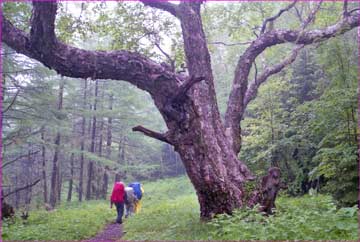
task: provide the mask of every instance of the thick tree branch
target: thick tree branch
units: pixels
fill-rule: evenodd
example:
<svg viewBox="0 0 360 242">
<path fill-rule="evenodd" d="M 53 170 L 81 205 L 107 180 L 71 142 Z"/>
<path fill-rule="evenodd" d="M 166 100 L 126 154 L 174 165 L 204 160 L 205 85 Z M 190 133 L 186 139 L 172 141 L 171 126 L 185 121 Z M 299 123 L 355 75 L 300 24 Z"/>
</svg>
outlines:
<svg viewBox="0 0 360 242">
<path fill-rule="evenodd" d="M 163 10 L 170 13 L 171 14 L 176 17 L 178 17 L 177 9 L 178 7 L 177 5 L 170 3 L 166 1 L 160 0 L 141 0 L 145 6 L 148 6 L 162 10 Z"/>
<path fill-rule="evenodd" d="M 248 77 L 253 63 L 258 55 L 262 53 L 266 48 L 283 43 L 294 43 L 300 45 L 307 45 L 320 42 L 342 34 L 354 28 L 359 26 L 359 12 L 356 15 L 343 18 L 335 24 L 321 29 L 311 30 L 305 31 L 303 28 L 299 30 L 273 30 L 263 34 L 250 45 L 239 59 L 236 69 L 231 92 L 229 97 L 227 109 L 225 115 L 225 126 L 234 144 L 234 151 L 240 151 L 240 141 L 235 141 L 240 139 L 236 137 L 240 134 L 240 122 L 245 111 L 244 100 L 248 85 Z M 314 11 L 315 16 L 316 11 Z"/>
<path fill-rule="evenodd" d="M 246 92 L 244 100 L 244 108 L 245 106 L 245 109 L 249 102 L 255 98 L 257 94 L 257 91 L 260 85 L 265 82 L 268 78 L 270 76 L 279 72 L 287 66 L 294 62 L 299 52 L 304 46 L 305 45 L 300 45 L 293 49 L 290 56 L 280 63 L 270 67 L 265 68 L 265 69 L 256 79 L 251 82 Z"/>
<path fill-rule="evenodd" d="M 9 193 L 2 196 L 2 200 L 3 199 L 15 193 L 19 192 L 23 190 L 25 190 L 36 185 L 41 179 L 39 179 L 34 182 L 23 187 L 15 189 L 14 191 L 9 192 Z"/>
<path fill-rule="evenodd" d="M 132 131 L 136 131 L 141 132 L 145 135 L 153 138 L 167 143 L 172 145 L 172 143 L 165 134 L 159 133 L 148 129 L 142 126 L 137 126 L 132 128 Z"/>
<path fill-rule="evenodd" d="M 280 17 L 283 13 L 288 11 L 289 10 L 293 7 L 294 7 L 297 2 L 297 0 L 294 1 L 289 5 L 285 8 L 280 10 L 276 15 L 266 19 L 265 20 L 262 25 L 262 27 L 260 33 L 261 34 L 263 34 L 265 31 L 268 23 L 275 21 L 276 19 Z"/>
<path fill-rule="evenodd" d="M 175 73 L 146 57 L 140 54 L 123 50 L 115 51 L 87 51 L 63 44 L 57 40 L 54 34 L 54 21 L 56 13 L 56 2 L 35 2 L 32 20 L 32 26 L 30 35 L 14 27 L 8 20 L 3 17 L 2 28 L 2 41 L 4 42 L 16 51 L 41 62 L 48 67 L 54 69 L 61 75 L 78 78 L 108 79 L 121 80 L 129 82 L 138 87 L 151 93 L 163 91 L 164 95 L 171 95 L 172 90 L 176 90 L 178 86 Z"/>
</svg>

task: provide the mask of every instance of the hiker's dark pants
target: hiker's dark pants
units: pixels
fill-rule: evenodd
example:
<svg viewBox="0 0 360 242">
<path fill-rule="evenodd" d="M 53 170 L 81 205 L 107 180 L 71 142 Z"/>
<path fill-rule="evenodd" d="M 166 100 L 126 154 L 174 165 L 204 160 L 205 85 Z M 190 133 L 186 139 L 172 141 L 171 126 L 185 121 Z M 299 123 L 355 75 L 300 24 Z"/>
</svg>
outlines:
<svg viewBox="0 0 360 242">
<path fill-rule="evenodd" d="M 121 203 L 115 203 L 115 204 L 117 211 L 117 217 L 116 222 L 118 223 L 122 223 L 122 219 L 124 211 L 124 202 L 119 202 Z"/>
</svg>

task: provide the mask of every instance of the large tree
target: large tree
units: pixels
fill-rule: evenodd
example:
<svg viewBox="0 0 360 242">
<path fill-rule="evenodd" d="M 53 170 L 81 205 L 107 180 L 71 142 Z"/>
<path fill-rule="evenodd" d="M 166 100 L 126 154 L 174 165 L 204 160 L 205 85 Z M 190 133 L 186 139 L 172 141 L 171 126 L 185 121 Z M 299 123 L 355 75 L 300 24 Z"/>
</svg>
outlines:
<svg viewBox="0 0 360 242">
<path fill-rule="evenodd" d="M 200 206 L 202 218 L 211 218 L 214 214 L 228 213 L 244 204 L 244 182 L 255 178 L 244 162 L 236 158 L 241 148 L 241 123 L 247 104 L 255 98 L 259 86 L 267 80 L 269 76 L 279 72 L 285 67 L 294 61 L 300 49 L 307 45 L 320 42 L 344 33 L 359 25 L 359 9 L 348 10 L 348 5 L 345 1 L 341 18 L 336 24 L 318 29 L 306 29 L 313 21 L 321 3 L 317 4 L 306 18 L 300 18 L 302 23 L 299 29 L 275 29 L 268 27 L 285 12 L 297 5 L 295 1 L 274 16 L 265 20 L 256 39 L 250 42 L 245 52 L 240 55 L 233 79 L 233 83 L 224 120 L 221 119 L 217 103 L 210 57 L 201 17 L 201 1 L 184 1 L 179 4 L 162 1 L 142 1 L 145 5 L 165 11 L 173 15 L 181 24 L 188 75 L 176 73 L 173 66 L 160 64 L 143 55 L 125 50 L 109 51 L 90 51 L 77 48 L 60 42 L 55 34 L 56 2 L 33 2 L 33 11 L 31 21 L 31 29 L 29 34 L 15 27 L 4 16 L 2 26 L 2 41 L 18 52 L 41 62 L 48 67 L 57 71 L 60 75 L 86 79 L 114 79 L 128 82 L 149 93 L 166 123 L 168 129 L 167 133 L 159 133 L 137 125 L 133 130 L 173 145 L 176 151 L 180 154 L 188 175 L 196 190 Z M 251 83 L 249 75 L 256 58 L 268 48 L 283 43 L 291 43 L 295 46 L 289 57 L 276 65 L 267 67 Z"/>
</svg>

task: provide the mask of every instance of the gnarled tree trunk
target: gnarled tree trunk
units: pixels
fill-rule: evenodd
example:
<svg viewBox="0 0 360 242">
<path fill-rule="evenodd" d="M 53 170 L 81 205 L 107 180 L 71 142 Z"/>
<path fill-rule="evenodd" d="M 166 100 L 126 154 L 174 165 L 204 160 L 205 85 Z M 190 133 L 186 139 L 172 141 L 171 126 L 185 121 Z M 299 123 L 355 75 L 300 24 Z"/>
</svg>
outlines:
<svg viewBox="0 0 360 242">
<path fill-rule="evenodd" d="M 235 208 L 242 207 L 243 185 L 246 180 L 252 178 L 251 174 L 247 167 L 239 160 L 226 136 L 219 113 L 217 105 L 209 51 L 208 51 L 200 15 L 200 4 L 195 2 L 184 2 L 178 9 L 177 14 L 181 19 L 181 23 L 188 69 L 190 76 L 181 86 L 185 88 L 187 83 L 192 83 L 191 90 L 176 93 L 173 97 L 165 101 L 159 100 L 160 93 L 153 93 L 152 96 L 165 120 L 169 130 L 167 138 L 169 143 L 173 144 L 176 151 L 180 154 L 189 177 L 196 190 L 200 206 L 202 218 L 211 218 L 214 214 L 229 213 Z"/>
</svg>

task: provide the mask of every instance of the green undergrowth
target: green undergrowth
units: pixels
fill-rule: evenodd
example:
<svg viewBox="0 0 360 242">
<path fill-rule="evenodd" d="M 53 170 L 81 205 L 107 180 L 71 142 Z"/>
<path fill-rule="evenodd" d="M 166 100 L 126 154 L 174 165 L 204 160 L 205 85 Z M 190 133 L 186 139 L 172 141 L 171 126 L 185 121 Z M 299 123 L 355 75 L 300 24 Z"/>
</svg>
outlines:
<svg viewBox="0 0 360 242">
<path fill-rule="evenodd" d="M 215 228 L 210 234 L 212 239 L 231 240 L 326 240 L 358 240 L 357 207 L 336 209 L 335 205 L 329 196 L 318 195 L 317 197 L 306 196 L 299 198 L 290 198 L 282 197 L 277 200 L 277 210 L 274 216 L 265 217 L 257 212 L 256 208 L 252 210 L 248 209 L 237 210 L 232 216 L 222 215 L 211 221 L 210 225 Z"/>
<path fill-rule="evenodd" d="M 102 230 L 104 226 L 115 218 L 116 211 L 109 209 L 109 202 L 101 201 L 88 201 L 81 203 L 77 202 L 65 203 L 54 210 L 50 212 L 43 210 L 38 210 L 30 211 L 30 215 L 27 221 L 23 222 L 18 216 L 14 221 L 7 221 L 3 222 L 3 227 L 2 236 L 3 240 L 77 240 L 93 237 L 97 232 Z"/>
<path fill-rule="evenodd" d="M 277 210 L 275 216 L 265 217 L 258 213 L 256 209 L 243 209 L 235 211 L 233 216 L 221 215 L 207 223 L 199 222 L 199 206 L 193 189 L 187 178 L 177 178 L 149 184 L 145 184 L 145 192 L 142 210 L 134 216 L 126 220 L 125 225 L 126 234 L 124 240 L 321 240 L 358 240 L 357 207 L 337 209 L 330 196 L 322 195 L 293 198 L 282 196 L 277 201 Z"/>
<path fill-rule="evenodd" d="M 232 216 L 226 215 L 218 216 L 210 222 L 206 223 L 199 220 L 199 207 L 193 187 L 186 177 L 163 180 L 144 184 L 145 191 L 140 212 L 131 218 L 125 219 L 124 224 L 125 236 L 121 239 L 130 240 L 321 240 L 358 240 L 357 229 L 357 207 L 337 209 L 330 196 L 322 195 L 293 198 L 282 196 L 277 201 L 277 210 L 274 216 L 264 217 L 255 210 L 243 209 L 235 211 Z M 65 203 L 52 212 L 37 210 L 31 211 L 29 219 L 25 224 L 18 218 L 13 223 L 3 222 L 3 240 L 79 240 L 89 238 L 101 231 L 107 223 L 111 222 L 115 217 L 115 210 L 110 210 L 108 201 L 91 201 L 80 203 L 76 202 Z"/>
</svg>

